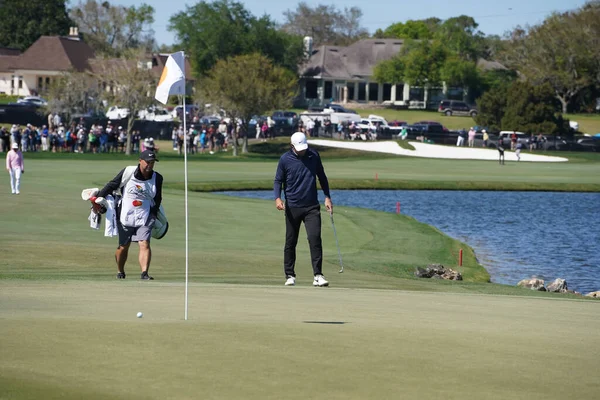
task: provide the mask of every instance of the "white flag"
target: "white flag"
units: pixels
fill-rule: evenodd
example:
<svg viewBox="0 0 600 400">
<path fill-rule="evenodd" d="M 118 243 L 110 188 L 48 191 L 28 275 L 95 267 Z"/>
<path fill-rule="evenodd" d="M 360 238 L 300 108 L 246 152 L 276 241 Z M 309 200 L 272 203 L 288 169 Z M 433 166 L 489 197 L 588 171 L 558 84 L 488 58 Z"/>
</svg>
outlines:
<svg viewBox="0 0 600 400">
<path fill-rule="evenodd" d="M 181 95 L 185 95 L 185 77 L 184 56 L 184 52 L 180 51 L 169 55 L 156 90 L 155 97 L 161 103 L 166 104 L 168 100 L 168 96 L 174 94 Z"/>
</svg>

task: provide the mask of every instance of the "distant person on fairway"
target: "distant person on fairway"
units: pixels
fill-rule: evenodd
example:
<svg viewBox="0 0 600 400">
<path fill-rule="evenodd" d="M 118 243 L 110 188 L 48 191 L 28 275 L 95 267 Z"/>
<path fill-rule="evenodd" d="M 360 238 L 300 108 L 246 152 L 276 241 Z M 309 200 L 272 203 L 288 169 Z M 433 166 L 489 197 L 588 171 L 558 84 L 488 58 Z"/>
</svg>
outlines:
<svg viewBox="0 0 600 400">
<path fill-rule="evenodd" d="M 145 150 L 140 155 L 138 167 L 123 187 L 121 201 L 116 203 L 117 221 L 119 243 L 115 256 L 118 270 L 117 279 L 125 279 L 126 275 L 124 269 L 126 263 L 131 242 L 139 242 L 139 260 L 142 280 L 153 280 L 148 274 L 151 258 L 150 238 L 162 200 L 162 192 L 163 176 L 153 170 L 154 165 L 157 161 L 155 152 L 151 150 Z M 96 194 L 97 198 L 104 198 L 120 188 L 123 179 L 125 168 L 120 173 Z"/>
<path fill-rule="evenodd" d="M 320 205 L 318 201 L 316 180 L 318 179 L 325 196 L 325 206 L 328 213 L 333 213 L 333 205 L 331 200 L 328 182 L 319 153 L 313 149 L 309 149 L 305 134 L 301 132 L 296 132 L 291 137 L 291 149 L 280 157 L 274 181 L 274 193 L 276 209 L 285 211 L 286 229 L 286 235 L 284 251 L 284 270 L 286 277 L 285 286 L 295 286 L 295 277 L 296 249 L 301 223 L 304 222 L 310 249 L 314 280 L 313 286 L 323 287 L 329 284 L 322 274 L 322 250 Z M 281 198 L 282 187 L 285 195 L 285 205 Z"/>
<path fill-rule="evenodd" d="M 11 150 L 7 152 L 6 161 L 6 168 L 8 172 L 10 177 L 11 187 L 11 194 L 20 194 L 20 184 L 21 174 L 25 172 L 24 169 L 24 165 L 23 154 L 19 149 L 19 145 L 16 141 L 11 145 Z"/>
<path fill-rule="evenodd" d="M 497 144 L 497 149 L 499 153 L 499 164 L 504 164 L 504 153 L 503 140 L 502 136 L 499 136 Z"/>
</svg>

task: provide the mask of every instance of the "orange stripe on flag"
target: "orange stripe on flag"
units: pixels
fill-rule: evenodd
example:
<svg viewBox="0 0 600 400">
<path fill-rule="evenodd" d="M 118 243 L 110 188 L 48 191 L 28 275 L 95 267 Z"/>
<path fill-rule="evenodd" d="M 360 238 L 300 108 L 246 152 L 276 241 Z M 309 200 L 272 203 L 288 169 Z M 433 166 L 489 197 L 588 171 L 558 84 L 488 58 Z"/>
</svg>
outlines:
<svg viewBox="0 0 600 400">
<path fill-rule="evenodd" d="M 164 68 L 158 84 L 158 86 L 160 86 L 166 78 L 168 74 L 168 69 L 166 65 Z"/>
</svg>

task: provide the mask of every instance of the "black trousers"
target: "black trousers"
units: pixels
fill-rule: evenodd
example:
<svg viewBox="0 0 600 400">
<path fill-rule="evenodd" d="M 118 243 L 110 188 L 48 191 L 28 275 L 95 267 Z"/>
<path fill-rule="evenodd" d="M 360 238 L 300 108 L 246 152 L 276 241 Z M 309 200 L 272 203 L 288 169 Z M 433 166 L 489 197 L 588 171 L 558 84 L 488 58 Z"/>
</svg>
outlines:
<svg viewBox="0 0 600 400">
<path fill-rule="evenodd" d="M 286 205 L 285 211 L 286 225 L 286 238 L 284 250 L 284 271 L 286 276 L 295 276 L 296 250 L 301 223 L 304 222 L 305 227 L 310 250 L 313 271 L 313 275 L 318 275 L 322 274 L 322 252 L 321 225 L 320 204 L 314 206 L 299 208 L 291 208 Z"/>
</svg>

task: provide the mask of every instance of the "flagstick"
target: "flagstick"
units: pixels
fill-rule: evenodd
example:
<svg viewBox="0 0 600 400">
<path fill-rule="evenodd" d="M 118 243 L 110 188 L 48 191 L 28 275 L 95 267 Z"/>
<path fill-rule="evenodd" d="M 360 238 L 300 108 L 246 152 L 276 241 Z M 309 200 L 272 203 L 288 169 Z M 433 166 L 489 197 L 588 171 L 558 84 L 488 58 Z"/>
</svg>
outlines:
<svg viewBox="0 0 600 400">
<path fill-rule="evenodd" d="M 188 181 L 187 158 L 187 141 L 186 111 L 185 92 L 185 87 L 184 85 L 183 104 L 183 108 L 182 112 L 184 132 L 184 179 L 185 181 L 184 185 L 185 199 L 185 259 L 186 257 L 185 266 L 185 309 L 184 316 L 185 320 L 188 320 L 188 268 L 189 264 L 188 251 L 188 236 L 189 232 L 188 225 Z"/>
</svg>

